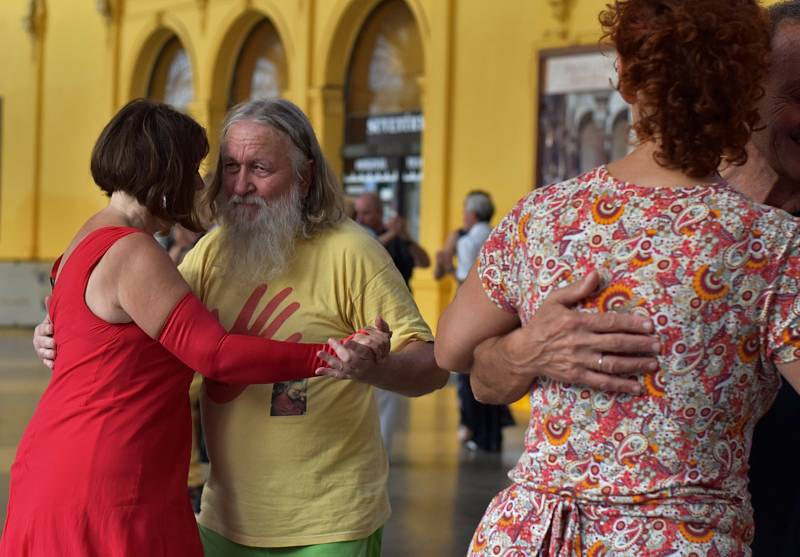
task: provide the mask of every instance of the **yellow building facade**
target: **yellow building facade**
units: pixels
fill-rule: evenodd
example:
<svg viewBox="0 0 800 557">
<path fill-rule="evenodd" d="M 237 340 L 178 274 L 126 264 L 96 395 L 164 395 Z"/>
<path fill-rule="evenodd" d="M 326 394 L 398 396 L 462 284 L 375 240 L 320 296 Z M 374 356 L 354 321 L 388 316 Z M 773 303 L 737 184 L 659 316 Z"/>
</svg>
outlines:
<svg viewBox="0 0 800 557">
<path fill-rule="evenodd" d="M 381 111 L 423 116 L 404 120 L 384 120 L 390 130 L 409 122 L 411 133 L 399 151 L 403 175 L 410 176 L 415 235 L 432 256 L 451 230 L 461 225 L 461 203 L 468 191 L 479 188 L 490 191 L 501 215 L 536 184 L 542 53 L 596 48 L 600 34 L 597 16 L 606 0 L 153 0 L 5 0 L 0 6 L 0 265 L 16 261 L 49 261 L 59 254 L 84 219 L 107 202 L 88 174 L 90 151 L 105 122 L 128 100 L 142 96 L 169 97 L 209 129 L 213 152 L 220 123 L 231 103 L 255 94 L 257 88 L 295 102 L 309 115 L 329 160 L 343 179 L 375 164 L 375 156 L 350 168 L 360 146 L 348 146 L 350 127 L 364 124 L 352 115 L 380 116 Z M 430 270 L 417 270 L 411 286 L 427 320 L 433 324 L 452 295 L 454 282 L 435 282 Z M 388 83 L 388 96 L 371 89 L 373 80 Z"/>
</svg>

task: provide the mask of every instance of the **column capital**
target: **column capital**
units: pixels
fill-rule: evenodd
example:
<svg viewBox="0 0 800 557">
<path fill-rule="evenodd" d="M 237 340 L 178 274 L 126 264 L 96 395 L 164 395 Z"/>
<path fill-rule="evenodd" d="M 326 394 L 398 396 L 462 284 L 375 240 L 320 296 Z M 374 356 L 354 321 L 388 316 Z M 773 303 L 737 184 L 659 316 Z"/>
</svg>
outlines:
<svg viewBox="0 0 800 557">
<path fill-rule="evenodd" d="M 550 5 L 553 15 L 557 22 L 557 29 L 556 33 L 561 39 L 566 38 L 569 33 L 569 23 L 575 4 L 575 0 L 547 0 L 547 3 Z"/>
</svg>

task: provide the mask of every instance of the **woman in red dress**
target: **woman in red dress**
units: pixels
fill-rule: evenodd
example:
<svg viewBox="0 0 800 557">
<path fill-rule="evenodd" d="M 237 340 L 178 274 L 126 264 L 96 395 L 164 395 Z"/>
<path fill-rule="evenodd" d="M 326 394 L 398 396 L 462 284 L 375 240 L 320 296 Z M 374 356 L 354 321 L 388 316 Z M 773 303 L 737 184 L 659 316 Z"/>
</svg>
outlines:
<svg viewBox="0 0 800 557">
<path fill-rule="evenodd" d="M 201 229 L 193 212 L 195 192 L 203 186 L 197 168 L 209 149 L 204 130 L 192 119 L 160 103 L 138 100 L 125 106 L 104 129 L 93 151 L 91 169 L 95 181 L 111 198 L 108 206 L 90 218 L 81 228 L 53 269 L 54 289 L 48 310 L 58 334 L 59 353 L 53 376 L 20 443 L 12 470 L 7 519 L 0 545 L 0 556 L 203 556 L 194 516 L 185 495 L 191 436 L 188 388 L 194 371 L 225 383 L 268 383 L 312 377 L 319 368 L 353 369 L 388 352 L 388 332 L 371 330 L 342 344 L 332 341 L 330 346 L 279 342 L 256 337 L 227 334 L 196 297 L 152 234 L 178 223 L 191 230 Z"/>
</svg>

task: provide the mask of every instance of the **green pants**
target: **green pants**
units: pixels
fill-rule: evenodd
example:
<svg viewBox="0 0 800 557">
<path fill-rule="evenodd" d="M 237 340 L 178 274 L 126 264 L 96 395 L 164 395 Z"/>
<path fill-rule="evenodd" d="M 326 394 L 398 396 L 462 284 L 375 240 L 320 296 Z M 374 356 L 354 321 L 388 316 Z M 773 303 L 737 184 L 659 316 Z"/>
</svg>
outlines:
<svg viewBox="0 0 800 557">
<path fill-rule="evenodd" d="M 382 533 L 382 527 L 366 538 L 357 540 L 302 546 L 275 548 L 265 548 L 245 546 L 233 542 L 213 531 L 199 525 L 200 536 L 204 547 L 205 557 L 349 557 L 380 557 L 381 553 Z"/>
</svg>

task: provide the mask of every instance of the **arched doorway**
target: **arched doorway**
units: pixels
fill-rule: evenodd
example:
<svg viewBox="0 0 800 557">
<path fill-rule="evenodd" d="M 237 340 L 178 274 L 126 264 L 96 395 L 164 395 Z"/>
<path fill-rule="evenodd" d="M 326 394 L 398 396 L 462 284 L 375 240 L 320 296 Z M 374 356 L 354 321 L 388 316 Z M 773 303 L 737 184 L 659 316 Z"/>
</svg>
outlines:
<svg viewBox="0 0 800 557">
<path fill-rule="evenodd" d="M 276 29 L 269 19 L 263 18 L 252 27 L 241 46 L 233 71 L 228 98 L 229 107 L 244 101 L 259 98 L 281 98 L 288 87 L 288 66 L 283 43 Z"/>
<path fill-rule="evenodd" d="M 422 170 L 421 146 L 423 122 L 420 82 L 424 69 L 423 53 L 419 30 L 413 14 L 403 0 L 387 0 L 377 5 L 367 18 L 357 38 L 350 60 L 344 94 L 346 118 L 343 153 L 345 190 L 354 197 L 364 191 L 376 191 L 383 201 L 387 218 L 398 213 L 406 219 L 409 232 L 416 240 L 419 233 L 419 205 Z"/>
<path fill-rule="evenodd" d="M 185 49 L 177 36 L 173 35 L 163 45 L 157 57 L 151 73 L 147 88 L 147 97 L 161 101 L 171 105 L 177 109 L 186 112 L 194 96 L 192 69 L 190 61 Z"/>
</svg>

